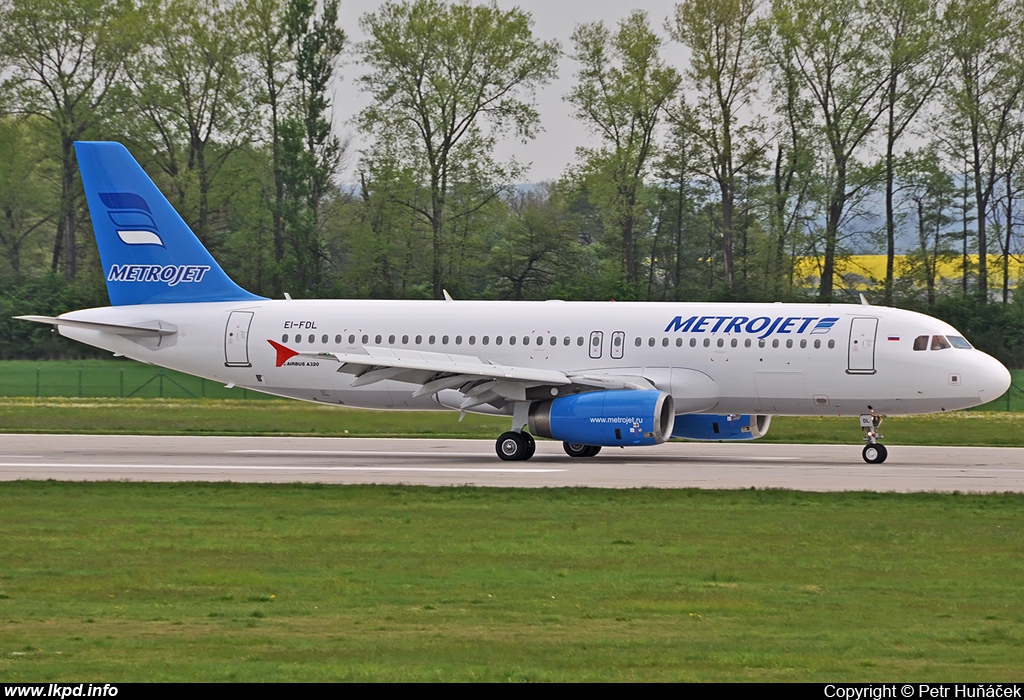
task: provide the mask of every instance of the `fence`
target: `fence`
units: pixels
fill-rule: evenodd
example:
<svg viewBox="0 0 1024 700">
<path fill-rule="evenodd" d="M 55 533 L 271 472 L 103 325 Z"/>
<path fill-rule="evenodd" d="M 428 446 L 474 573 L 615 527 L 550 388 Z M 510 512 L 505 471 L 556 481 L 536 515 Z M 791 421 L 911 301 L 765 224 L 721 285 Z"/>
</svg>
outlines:
<svg viewBox="0 0 1024 700">
<path fill-rule="evenodd" d="M 152 398 L 212 398 L 255 399 L 270 398 L 263 394 L 239 387 L 228 389 L 221 383 L 139 363 L 95 360 L 64 362 L 37 362 L 15 361 L 0 362 L 0 396 L 7 397 Z"/>
<path fill-rule="evenodd" d="M 0 397 L 61 397 L 102 398 L 106 397 L 267 399 L 271 396 L 239 387 L 228 389 L 221 383 L 134 362 L 96 360 L 65 362 L 46 362 L 12 361 L 0 362 Z M 1024 379 L 1024 371 L 1014 371 L 1015 381 L 1002 397 L 984 406 L 984 410 L 1024 412 L 1024 389 L 1016 382 Z"/>
</svg>

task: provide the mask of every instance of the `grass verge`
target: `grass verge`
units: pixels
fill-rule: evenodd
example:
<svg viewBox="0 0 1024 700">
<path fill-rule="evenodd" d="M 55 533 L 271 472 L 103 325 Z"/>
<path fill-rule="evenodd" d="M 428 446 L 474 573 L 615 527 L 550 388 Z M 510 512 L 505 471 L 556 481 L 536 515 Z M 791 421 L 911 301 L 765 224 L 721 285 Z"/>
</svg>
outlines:
<svg viewBox="0 0 1024 700">
<path fill-rule="evenodd" d="M 0 432 L 203 435 L 290 435 L 313 436 L 467 438 L 493 439 L 508 428 L 508 418 L 469 415 L 460 423 L 456 412 L 411 412 L 359 410 L 284 400 L 247 401 L 243 400 L 0 398 Z M 1024 446 L 1024 414 L 973 411 L 921 416 L 890 417 L 881 427 L 888 444 Z M 839 444 L 860 442 L 861 436 L 856 417 L 838 418 L 798 417 L 775 417 L 764 442 Z"/>
<path fill-rule="evenodd" d="M 1020 681 L 1024 625 L 1024 557 L 1024 497 L 1017 495 L 902 494 L 563 489 L 537 490 L 360 486 L 13 482 L 1 485 L 0 676 L 5 682 L 98 679 L 113 681 L 537 680 L 832 681 Z"/>
</svg>

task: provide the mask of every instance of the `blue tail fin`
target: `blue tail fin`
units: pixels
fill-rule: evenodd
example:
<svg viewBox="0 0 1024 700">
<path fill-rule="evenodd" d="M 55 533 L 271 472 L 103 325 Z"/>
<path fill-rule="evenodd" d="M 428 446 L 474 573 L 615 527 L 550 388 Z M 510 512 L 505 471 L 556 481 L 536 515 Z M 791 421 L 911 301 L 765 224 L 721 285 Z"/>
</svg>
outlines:
<svg viewBox="0 0 1024 700">
<path fill-rule="evenodd" d="M 263 299 L 244 290 L 231 280 L 123 145 L 113 142 L 76 142 L 75 147 L 111 303 L 117 305 L 226 301 L 246 301 Z"/>
</svg>

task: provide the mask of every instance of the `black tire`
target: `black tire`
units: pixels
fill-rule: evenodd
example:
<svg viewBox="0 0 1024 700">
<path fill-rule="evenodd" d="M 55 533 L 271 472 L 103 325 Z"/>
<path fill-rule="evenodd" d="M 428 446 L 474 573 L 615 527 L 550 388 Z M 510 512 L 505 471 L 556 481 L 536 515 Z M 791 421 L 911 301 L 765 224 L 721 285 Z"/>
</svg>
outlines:
<svg viewBox="0 0 1024 700">
<path fill-rule="evenodd" d="M 536 441 L 534 437 L 528 433 L 524 432 L 519 433 L 524 438 L 526 452 L 522 459 L 527 460 L 531 459 L 534 455 L 536 451 Z"/>
<path fill-rule="evenodd" d="M 601 450 L 600 446 L 587 445 L 580 443 L 563 442 L 563 449 L 570 457 L 579 458 L 587 458 L 595 456 Z"/>
<path fill-rule="evenodd" d="M 887 449 L 883 444 L 874 444 L 866 445 L 862 453 L 863 460 L 870 464 L 882 464 L 887 458 Z"/>
<path fill-rule="evenodd" d="M 532 456 L 532 452 L 528 446 L 528 441 L 524 439 L 523 434 L 510 431 L 502 434 L 497 440 L 495 445 L 496 453 L 501 460 L 506 461 L 519 461 L 527 459 Z"/>
</svg>

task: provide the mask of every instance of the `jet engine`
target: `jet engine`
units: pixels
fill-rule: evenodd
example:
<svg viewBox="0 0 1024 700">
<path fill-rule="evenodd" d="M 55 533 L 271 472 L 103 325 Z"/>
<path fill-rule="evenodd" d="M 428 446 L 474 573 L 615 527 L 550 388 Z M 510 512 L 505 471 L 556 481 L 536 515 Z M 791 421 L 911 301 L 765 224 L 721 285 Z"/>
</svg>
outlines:
<svg viewBox="0 0 1024 700">
<path fill-rule="evenodd" d="M 710 441 L 725 441 L 750 440 L 762 437 L 767 433 L 771 420 L 771 415 L 726 415 L 704 414 L 686 414 L 676 416 L 671 436 L 677 438 Z"/>
<path fill-rule="evenodd" d="M 537 436 L 549 437 L 569 443 L 597 446 L 623 446 L 660 444 L 669 438 L 674 414 L 674 403 L 670 393 L 653 390 L 609 390 L 583 393 L 535 403 L 529 412 L 529 432 Z"/>
</svg>

